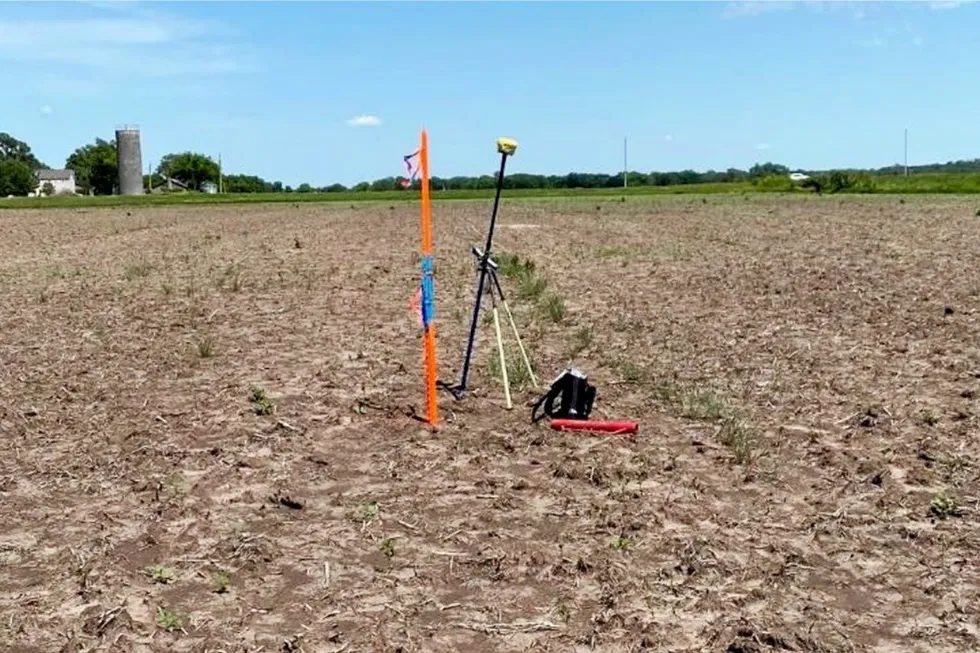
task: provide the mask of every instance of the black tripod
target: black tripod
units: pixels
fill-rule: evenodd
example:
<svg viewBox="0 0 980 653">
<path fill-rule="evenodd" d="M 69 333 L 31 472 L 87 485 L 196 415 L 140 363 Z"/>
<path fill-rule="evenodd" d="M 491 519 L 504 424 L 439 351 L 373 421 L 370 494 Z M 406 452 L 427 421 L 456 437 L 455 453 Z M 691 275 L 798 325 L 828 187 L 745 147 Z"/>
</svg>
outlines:
<svg viewBox="0 0 980 653">
<path fill-rule="evenodd" d="M 496 272 L 498 266 L 491 258 L 492 241 L 503 182 L 507 157 L 515 153 L 517 146 L 516 141 L 500 137 L 497 141 L 497 148 L 501 158 L 489 228 L 484 249 L 481 251 L 474 247 L 471 252 L 478 258 L 478 270 L 479 276 L 466 349 L 459 383 L 455 387 L 444 383 L 439 384 L 459 399 L 466 395 L 469 372 L 482 298 L 485 290 L 487 277 L 490 276 L 492 285 L 490 291 L 497 332 L 498 344 L 509 408 L 510 403 L 509 388 L 506 376 L 506 369 L 500 337 L 499 322 L 493 290 L 496 289 L 507 313 L 529 373 L 531 368 L 509 309 L 504 298 Z M 532 371 L 531 378 L 537 384 Z"/>
<path fill-rule="evenodd" d="M 479 261 L 485 260 L 487 268 L 486 273 L 490 281 L 487 290 L 491 300 L 492 313 L 498 352 L 501 375 L 504 386 L 506 405 L 507 409 L 512 409 L 512 404 L 507 365 L 501 332 L 498 308 L 498 300 L 503 307 L 519 349 L 526 370 L 534 387 L 538 388 L 538 384 L 527 354 L 517 329 L 516 323 L 510 310 L 499 280 L 498 265 L 492 258 L 484 257 L 482 252 L 474 247 L 472 251 Z"/>
</svg>

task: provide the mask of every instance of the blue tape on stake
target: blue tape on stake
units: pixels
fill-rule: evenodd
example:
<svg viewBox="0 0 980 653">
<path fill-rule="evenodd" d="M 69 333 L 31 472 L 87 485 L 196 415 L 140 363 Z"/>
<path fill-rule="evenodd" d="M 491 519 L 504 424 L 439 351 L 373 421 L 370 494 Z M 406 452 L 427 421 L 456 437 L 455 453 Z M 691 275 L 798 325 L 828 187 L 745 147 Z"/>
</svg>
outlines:
<svg viewBox="0 0 980 653">
<path fill-rule="evenodd" d="M 433 261 L 431 256 L 424 256 L 421 264 L 423 275 L 421 286 L 422 301 L 421 302 L 422 322 L 424 327 L 428 327 L 434 318 L 434 282 L 433 278 L 434 268 Z"/>
</svg>

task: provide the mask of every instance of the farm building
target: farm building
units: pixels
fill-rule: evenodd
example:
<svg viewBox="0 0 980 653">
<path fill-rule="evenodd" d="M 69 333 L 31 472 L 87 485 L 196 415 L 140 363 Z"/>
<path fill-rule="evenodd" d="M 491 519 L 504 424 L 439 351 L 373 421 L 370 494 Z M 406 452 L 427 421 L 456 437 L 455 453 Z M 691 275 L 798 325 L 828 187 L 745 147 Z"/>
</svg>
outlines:
<svg viewBox="0 0 980 653">
<path fill-rule="evenodd" d="M 187 184 L 177 179 L 169 177 L 165 177 L 160 175 L 155 175 L 151 180 L 151 193 L 168 192 L 172 191 L 185 192 L 189 190 Z"/>
<path fill-rule="evenodd" d="M 50 184 L 53 189 L 52 195 L 67 194 L 75 194 L 76 190 L 76 181 L 74 171 L 69 169 L 53 170 L 47 169 L 38 171 L 38 183 L 35 190 L 35 194 L 39 196 L 43 194 L 43 190 L 46 184 Z"/>
</svg>

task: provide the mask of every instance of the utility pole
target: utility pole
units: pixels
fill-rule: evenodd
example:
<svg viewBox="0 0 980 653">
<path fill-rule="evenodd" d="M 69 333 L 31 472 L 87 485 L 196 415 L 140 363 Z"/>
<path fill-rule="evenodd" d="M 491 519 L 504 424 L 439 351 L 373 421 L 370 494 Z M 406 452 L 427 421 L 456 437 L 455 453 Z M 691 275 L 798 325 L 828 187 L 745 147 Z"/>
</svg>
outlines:
<svg viewBox="0 0 980 653">
<path fill-rule="evenodd" d="M 627 139 L 628 138 L 624 137 L 624 145 L 623 149 L 624 163 L 623 177 L 624 175 L 623 184 L 625 189 L 628 185 L 628 175 L 627 152 Z"/>
<path fill-rule="evenodd" d="M 908 128 L 906 127 L 904 131 L 904 173 L 905 177 L 908 177 Z"/>
</svg>

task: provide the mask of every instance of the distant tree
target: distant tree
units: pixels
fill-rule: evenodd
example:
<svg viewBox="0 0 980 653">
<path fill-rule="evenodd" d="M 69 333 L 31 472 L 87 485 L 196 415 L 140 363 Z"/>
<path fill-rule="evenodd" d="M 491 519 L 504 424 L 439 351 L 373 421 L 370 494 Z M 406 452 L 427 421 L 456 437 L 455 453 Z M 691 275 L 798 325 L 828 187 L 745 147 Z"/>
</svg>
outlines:
<svg viewBox="0 0 980 653">
<path fill-rule="evenodd" d="M 834 193 L 840 192 L 852 188 L 854 184 L 854 180 L 852 176 L 844 172 L 835 171 L 826 177 L 824 187 L 827 192 Z"/>
<path fill-rule="evenodd" d="M 824 185 L 824 180 L 822 176 L 817 176 L 815 177 L 809 177 L 801 182 L 800 187 L 804 189 L 810 190 L 819 194 L 822 193 Z"/>
<path fill-rule="evenodd" d="M 367 182 L 360 182 L 354 186 L 352 190 L 360 192 L 367 191 L 371 189 L 371 184 Z"/>
<path fill-rule="evenodd" d="M 702 181 L 701 176 L 696 171 L 688 169 L 677 173 L 677 183 L 682 184 L 695 184 Z"/>
<path fill-rule="evenodd" d="M 515 174 L 505 176 L 505 187 L 512 189 L 523 189 L 538 188 L 542 187 L 543 178 L 539 175 L 527 174 Z"/>
<path fill-rule="evenodd" d="M 447 180 L 447 184 L 450 189 L 463 190 L 476 189 L 476 178 L 472 177 L 455 176 Z"/>
<path fill-rule="evenodd" d="M 343 184 L 336 183 L 324 188 L 325 192 L 331 193 L 336 192 L 344 192 L 348 190 Z"/>
<path fill-rule="evenodd" d="M 818 192 L 837 193 L 847 191 L 863 193 L 874 192 L 876 185 L 873 178 L 869 175 L 864 173 L 850 173 L 842 171 L 834 171 L 828 174 L 810 178 L 803 183 L 803 187 L 812 188 Z"/>
<path fill-rule="evenodd" d="M 789 179 L 787 175 L 779 174 L 771 174 L 764 177 L 754 179 L 752 183 L 758 190 L 766 192 L 792 192 L 795 188 L 793 182 Z"/>
<path fill-rule="evenodd" d="M 301 193 L 309 193 L 313 191 L 312 186 L 308 183 L 302 183 L 297 187 L 296 192 Z"/>
<path fill-rule="evenodd" d="M 19 196 L 25 196 L 31 194 L 36 188 L 36 176 L 29 163 L 25 161 L 12 158 L 2 158 L 0 162 L 0 197 L 6 197 L 10 195 Z"/>
<path fill-rule="evenodd" d="M 66 160 L 66 168 L 74 171 L 77 184 L 84 194 L 110 195 L 114 192 L 118 179 L 118 164 L 117 151 L 115 142 L 96 138 L 95 142 L 76 149 Z"/>
<path fill-rule="evenodd" d="M 654 186 L 667 186 L 679 183 L 679 175 L 675 172 L 651 172 L 648 176 L 648 184 Z"/>
<path fill-rule="evenodd" d="M 54 186 L 50 181 L 46 181 L 42 186 L 40 191 L 43 196 L 49 197 L 54 194 L 55 190 Z"/>
<path fill-rule="evenodd" d="M 724 174 L 721 181 L 730 182 L 743 181 L 748 178 L 748 173 L 742 170 L 733 168 L 729 168 Z"/>
<path fill-rule="evenodd" d="M 770 162 L 767 162 L 763 164 L 756 164 L 752 166 L 749 171 L 749 177 L 755 179 L 769 176 L 788 175 L 790 171 L 788 167 Z"/>
<path fill-rule="evenodd" d="M 402 187 L 398 184 L 398 180 L 394 177 L 386 177 L 374 181 L 370 185 L 370 190 L 375 191 L 379 191 L 400 189 Z"/>
<path fill-rule="evenodd" d="M 272 184 L 257 176 L 253 175 L 224 175 L 223 186 L 224 192 L 231 193 L 249 193 L 272 192 Z"/>
<path fill-rule="evenodd" d="M 178 180 L 189 188 L 199 190 L 201 185 L 205 182 L 217 183 L 219 178 L 219 167 L 216 161 L 205 155 L 192 152 L 171 153 L 163 157 L 158 165 L 157 172 L 162 175 Z"/>
<path fill-rule="evenodd" d="M 497 175 L 481 175 L 475 179 L 473 188 L 478 189 L 491 189 L 495 187 Z"/>
<path fill-rule="evenodd" d="M 0 161 L 19 161 L 27 164 L 31 171 L 46 168 L 33 154 L 28 144 L 15 138 L 7 133 L 0 133 Z"/>
</svg>

